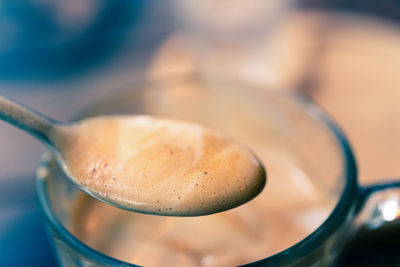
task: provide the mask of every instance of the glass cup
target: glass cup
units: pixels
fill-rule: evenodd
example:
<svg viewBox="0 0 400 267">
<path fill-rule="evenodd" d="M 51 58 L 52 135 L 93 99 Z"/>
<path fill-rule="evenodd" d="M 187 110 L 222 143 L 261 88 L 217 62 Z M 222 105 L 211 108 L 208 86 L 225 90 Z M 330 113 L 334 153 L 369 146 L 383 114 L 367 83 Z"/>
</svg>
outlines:
<svg viewBox="0 0 400 267">
<path fill-rule="evenodd" d="M 332 264 L 355 231 L 363 226 L 375 228 L 398 219 L 399 215 L 400 182 L 392 182 L 364 187 L 357 184 L 357 170 L 350 146 L 340 131 L 314 103 L 299 94 L 272 89 L 250 87 L 238 81 L 228 81 L 195 75 L 184 77 L 173 77 L 162 81 L 134 80 L 134 86 L 114 93 L 79 113 L 75 119 L 105 114 L 146 114 L 193 121 L 219 130 L 248 145 L 264 162 L 268 175 L 268 181 L 263 193 L 254 200 L 226 213 L 208 216 L 237 216 L 236 212 L 244 213 L 244 220 L 253 220 L 256 227 L 256 236 L 262 236 L 266 227 L 269 230 L 264 251 L 245 263 L 242 259 L 234 264 L 262 264 L 266 266 L 326 266 Z M 122 251 L 129 248 L 123 233 L 117 231 L 128 216 L 150 216 L 120 210 L 93 199 L 82 192 L 67 178 L 50 153 L 46 153 L 38 169 L 37 178 L 37 188 L 47 227 L 61 266 L 134 266 L 141 263 L 118 255 Z M 89 215 L 86 207 L 94 204 L 105 209 L 98 218 Z M 117 228 L 104 225 L 103 221 L 119 217 L 123 213 L 125 219 L 118 222 Z M 192 219 L 174 218 L 184 231 L 186 225 L 179 220 L 208 220 L 207 216 Z M 225 230 L 221 228 L 215 235 L 204 236 L 208 240 L 217 240 L 219 232 L 222 236 Z M 108 254 L 108 244 L 118 244 L 122 247 Z M 198 263 L 207 266 L 211 258 L 204 255 Z M 240 251 L 231 255 L 240 255 L 252 243 L 245 243 Z M 229 244 L 235 244 L 241 237 L 230 236 Z M 280 228 L 282 218 L 290 218 L 290 223 Z M 263 239 L 251 250 L 264 246 Z M 300 232 L 293 231 L 299 224 L 304 226 Z M 134 241 L 140 230 L 128 238 Z M 271 243 L 268 238 L 274 236 L 278 239 Z M 302 168 L 294 168 L 288 163 L 294 163 Z M 156 221 L 162 217 L 152 216 Z M 144 250 L 143 254 L 154 253 Z M 277 220 L 276 226 L 270 224 Z"/>
</svg>

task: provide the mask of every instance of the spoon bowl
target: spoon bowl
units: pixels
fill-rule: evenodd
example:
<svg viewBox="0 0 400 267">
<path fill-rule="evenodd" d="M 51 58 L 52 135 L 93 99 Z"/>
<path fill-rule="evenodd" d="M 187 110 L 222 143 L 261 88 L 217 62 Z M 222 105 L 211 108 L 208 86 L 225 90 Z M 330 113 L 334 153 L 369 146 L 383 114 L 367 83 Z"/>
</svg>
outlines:
<svg viewBox="0 0 400 267">
<path fill-rule="evenodd" d="M 266 182 L 265 170 L 259 160 L 246 148 L 218 132 L 193 123 L 146 116 L 105 116 L 88 119 L 69 124 L 64 124 L 17 103 L 0 96 L 0 117 L 37 137 L 51 149 L 68 177 L 81 189 L 99 200 L 124 209 L 151 214 L 177 216 L 199 216 L 223 211 L 245 203 L 260 193 Z"/>
</svg>

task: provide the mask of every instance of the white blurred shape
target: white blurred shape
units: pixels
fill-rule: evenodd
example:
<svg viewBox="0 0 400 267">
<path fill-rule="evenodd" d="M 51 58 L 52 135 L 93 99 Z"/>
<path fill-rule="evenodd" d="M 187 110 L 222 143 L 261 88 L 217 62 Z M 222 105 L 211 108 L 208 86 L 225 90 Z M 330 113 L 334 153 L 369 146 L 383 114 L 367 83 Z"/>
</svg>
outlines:
<svg viewBox="0 0 400 267">
<path fill-rule="evenodd" d="M 236 36 L 243 33 L 263 31 L 280 17 L 282 16 L 289 6 L 290 0 L 269 1 L 261 0 L 206 0 L 201 1 L 193 0 L 173 0 L 173 5 L 176 16 L 181 25 L 190 31 L 196 31 L 221 37 L 222 34 L 225 37 L 232 35 Z"/>
<path fill-rule="evenodd" d="M 392 221 L 396 218 L 399 211 L 399 202 L 398 198 L 394 196 L 395 197 L 393 197 L 379 205 L 379 210 L 381 211 L 383 219 L 386 221 Z"/>
</svg>

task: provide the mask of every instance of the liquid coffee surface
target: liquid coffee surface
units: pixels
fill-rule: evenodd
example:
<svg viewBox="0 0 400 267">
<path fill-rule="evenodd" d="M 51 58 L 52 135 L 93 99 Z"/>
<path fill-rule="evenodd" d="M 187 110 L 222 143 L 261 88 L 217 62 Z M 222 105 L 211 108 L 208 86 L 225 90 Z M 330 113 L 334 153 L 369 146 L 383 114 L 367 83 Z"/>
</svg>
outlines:
<svg viewBox="0 0 400 267">
<path fill-rule="evenodd" d="M 268 147 L 268 152 L 263 154 L 263 159 L 267 161 L 270 167 L 267 171 L 276 179 L 270 179 L 265 189 L 253 200 L 234 209 L 210 215 L 197 217 L 172 217 L 156 216 L 131 212 L 116 208 L 97 201 L 82 192 L 76 199 L 73 215 L 69 227 L 70 231 L 87 245 L 105 254 L 121 260 L 143 266 L 198 266 L 207 267 L 236 266 L 263 259 L 287 248 L 304 238 L 317 228 L 326 219 L 335 203 L 334 199 L 325 194 L 324 190 L 312 181 L 312 176 L 302 167 L 300 162 L 287 158 L 284 151 L 274 148 Z"/>
<path fill-rule="evenodd" d="M 295 127 L 293 120 L 287 121 L 288 113 L 279 112 L 282 99 L 273 95 L 269 98 L 248 88 L 227 86 L 223 84 L 213 83 L 206 86 L 186 81 L 164 85 L 161 90 L 147 90 L 131 99 L 139 99 L 137 103 L 126 103 L 135 107 L 140 103 L 143 107 L 143 111 L 154 116 L 163 116 L 193 121 L 225 133 L 249 147 L 268 169 L 268 185 L 257 197 L 243 205 L 227 211 L 200 217 L 164 217 L 130 212 L 106 205 L 80 192 L 76 196 L 67 227 L 80 240 L 96 250 L 120 260 L 143 266 L 200 266 L 204 267 L 219 266 L 235 266 L 246 264 L 266 258 L 288 248 L 307 237 L 325 221 L 337 203 L 341 190 L 340 179 L 342 174 L 340 154 L 330 134 L 315 135 L 325 131 L 314 124 L 310 125 L 309 115 L 294 107 L 290 115 L 302 120 L 301 127 Z M 322 252 L 314 257 L 324 258 L 324 250 Z M 319 152 L 312 153 L 314 147 Z"/>
<path fill-rule="evenodd" d="M 68 128 L 68 134 L 64 135 L 56 142 L 60 144 L 60 150 L 66 163 L 64 169 L 76 182 L 84 187 L 93 195 L 122 207 L 146 213 L 165 215 L 194 216 L 215 213 L 235 207 L 250 200 L 262 190 L 265 184 L 265 172 L 261 164 L 250 151 L 217 132 L 193 123 L 156 118 L 149 116 L 106 116 L 84 120 Z"/>
</svg>

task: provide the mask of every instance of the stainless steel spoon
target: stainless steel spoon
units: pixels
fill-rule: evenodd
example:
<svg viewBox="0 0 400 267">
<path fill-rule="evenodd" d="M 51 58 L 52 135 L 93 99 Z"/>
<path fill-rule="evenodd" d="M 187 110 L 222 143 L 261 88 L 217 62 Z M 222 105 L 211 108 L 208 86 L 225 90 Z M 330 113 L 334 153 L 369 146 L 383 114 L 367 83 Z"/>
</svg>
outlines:
<svg viewBox="0 0 400 267">
<path fill-rule="evenodd" d="M 22 129 L 42 141 L 54 154 L 67 175 L 79 188 L 101 201 L 125 209 L 145 213 L 175 216 L 196 216 L 219 212 L 235 207 L 248 201 L 260 193 L 266 183 L 266 175 L 263 166 L 250 151 L 217 132 L 192 123 L 164 119 L 147 116 L 107 116 L 94 118 L 72 123 L 61 123 L 27 107 L 0 96 L 0 118 Z"/>
</svg>

